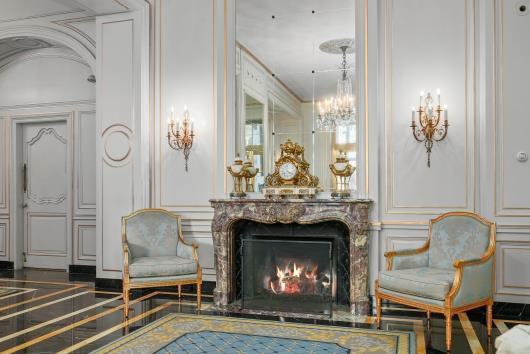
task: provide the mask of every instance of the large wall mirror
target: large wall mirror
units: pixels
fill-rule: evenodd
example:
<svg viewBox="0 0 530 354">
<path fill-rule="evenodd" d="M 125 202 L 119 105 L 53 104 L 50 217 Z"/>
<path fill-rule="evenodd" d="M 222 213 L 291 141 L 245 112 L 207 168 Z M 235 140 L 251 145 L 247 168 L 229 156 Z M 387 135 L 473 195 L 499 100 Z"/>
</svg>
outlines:
<svg viewBox="0 0 530 354">
<path fill-rule="evenodd" d="M 289 138 L 305 147 L 305 158 L 311 165 L 312 173 L 320 178 L 320 187 L 327 192 L 333 188 L 334 182 L 328 166 L 343 151 L 352 165 L 357 166 L 356 86 L 355 57 L 355 0 L 333 0 L 329 1 L 307 0 L 236 0 L 236 150 L 241 156 L 252 159 L 260 171 L 255 181 L 259 190 L 264 184 L 265 176 L 271 172 L 281 144 Z M 350 189 L 357 190 L 356 172 L 350 180 Z"/>
</svg>

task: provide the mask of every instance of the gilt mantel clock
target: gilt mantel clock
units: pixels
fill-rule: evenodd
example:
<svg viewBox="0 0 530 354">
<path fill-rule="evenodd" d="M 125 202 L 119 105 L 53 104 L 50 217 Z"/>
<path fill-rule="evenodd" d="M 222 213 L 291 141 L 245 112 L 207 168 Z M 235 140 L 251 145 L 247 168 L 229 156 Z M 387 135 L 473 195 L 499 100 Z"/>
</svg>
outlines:
<svg viewBox="0 0 530 354">
<path fill-rule="evenodd" d="M 280 145 L 280 156 L 275 162 L 274 172 L 266 177 L 265 184 L 263 191 L 264 195 L 271 198 L 277 197 L 284 198 L 314 197 L 318 189 L 318 178 L 310 174 L 309 170 L 310 164 L 304 159 L 304 148 L 298 144 L 288 139 L 286 142 Z"/>
</svg>

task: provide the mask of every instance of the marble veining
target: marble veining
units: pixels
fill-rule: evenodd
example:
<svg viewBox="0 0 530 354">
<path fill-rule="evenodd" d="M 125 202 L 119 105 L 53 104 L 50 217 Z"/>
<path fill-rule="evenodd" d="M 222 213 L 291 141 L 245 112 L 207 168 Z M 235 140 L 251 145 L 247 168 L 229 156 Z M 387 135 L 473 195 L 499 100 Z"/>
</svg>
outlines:
<svg viewBox="0 0 530 354">
<path fill-rule="evenodd" d="M 264 199 L 211 199 L 211 204 L 214 209 L 214 217 L 212 221 L 212 230 L 214 246 L 214 255 L 216 271 L 216 288 L 214 292 L 214 303 L 218 308 L 226 309 L 235 296 L 235 287 L 233 283 L 233 255 L 235 251 L 233 247 L 233 224 L 239 220 L 249 220 L 268 224 L 279 223 L 288 223 L 311 224 L 327 221 L 339 221 L 346 225 L 349 231 L 350 281 L 350 296 L 351 312 L 356 315 L 369 315 L 368 286 L 368 236 L 370 200 L 363 200 L 345 199 L 341 200 L 323 199 L 300 199 L 286 200 Z"/>
</svg>

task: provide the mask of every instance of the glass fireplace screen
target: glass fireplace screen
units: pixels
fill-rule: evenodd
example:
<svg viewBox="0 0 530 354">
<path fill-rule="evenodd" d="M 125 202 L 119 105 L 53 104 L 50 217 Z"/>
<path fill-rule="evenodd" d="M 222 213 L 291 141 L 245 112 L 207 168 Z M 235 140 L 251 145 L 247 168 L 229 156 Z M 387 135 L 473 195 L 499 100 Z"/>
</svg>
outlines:
<svg viewBox="0 0 530 354">
<path fill-rule="evenodd" d="M 332 241 L 284 240 L 262 239 L 242 239 L 241 283 L 242 287 L 241 307 L 246 309 L 331 315 L 332 311 L 333 293 L 334 286 L 333 282 L 334 274 L 332 267 Z"/>
</svg>

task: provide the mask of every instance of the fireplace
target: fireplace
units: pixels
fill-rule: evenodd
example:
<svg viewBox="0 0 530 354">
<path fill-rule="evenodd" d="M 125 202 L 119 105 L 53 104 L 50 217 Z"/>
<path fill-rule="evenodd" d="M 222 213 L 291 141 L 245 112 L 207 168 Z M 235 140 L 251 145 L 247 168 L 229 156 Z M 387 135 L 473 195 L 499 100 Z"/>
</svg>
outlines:
<svg viewBox="0 0 530 354">
<path fill-rule="evenodd" d="M 345 225 L 337 221 L 331 221 L 305 225 L 295 223 L 285 224 L 265 224 L 253 221 L 241 220 L 234 227 L 235 254 L 233 259 L 235 272 L 233 280 L 236 288 L 234 301 L 240 304 L 242 310 L 258 310 L 327 315 L 331 315 L 334 305 L 349 305 L 349 291 L 349 233 Z"/>
<path fill-rule="evenodd" d="M 242 199 L 215 199 L 210 201 L 214 210 L 212 225 L 216 279 L 216 287 L 214 291 L 214 305 L 219 309 L 235 310 L 249 308 L 281 311 L 312 313 L 328 313 L 333 305 L 349 305 L 352 313 L 358 315 L 368 315 L 370 311 L 368 295 L 368 213 L 371 200 L 340 200 L 318 199 L 276 200 L 260 198 Z"/>
</svg>

